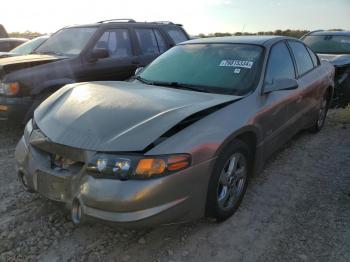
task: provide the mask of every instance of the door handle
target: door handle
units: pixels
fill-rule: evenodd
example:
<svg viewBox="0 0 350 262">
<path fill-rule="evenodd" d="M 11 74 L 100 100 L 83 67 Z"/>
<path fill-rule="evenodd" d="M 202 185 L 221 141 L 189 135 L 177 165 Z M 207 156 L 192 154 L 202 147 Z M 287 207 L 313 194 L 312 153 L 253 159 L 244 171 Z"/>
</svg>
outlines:
<svg viewBox="0 0 350 262">
<path fill-rule="evenodd" d="M 130 62 L 134 65 L 140 66 L 138 65 L 140 65 L 139 61 L 134 61 Z"/>
<path fill-rule="evenodd" d="M 296 104 L 297 102 L 298 104 L 302 102 L 303 98 L 304 97 L 300 96 L 297 98 Z"/>
</svg>

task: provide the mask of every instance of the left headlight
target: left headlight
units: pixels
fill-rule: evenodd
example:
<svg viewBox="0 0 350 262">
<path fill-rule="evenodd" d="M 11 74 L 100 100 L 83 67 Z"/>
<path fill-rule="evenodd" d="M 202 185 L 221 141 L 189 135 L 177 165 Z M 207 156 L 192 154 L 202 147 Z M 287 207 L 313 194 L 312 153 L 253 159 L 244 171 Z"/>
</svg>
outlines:
<svg viewBox="0 0 350 262">
<path fill-rule="evenodd" d="M 94 172 L 103 177 L 110 177 L 122 179 L 142 179 L 153 178 L 174 173 L 175 172 L 182 170 L 190 166 L 191 162 L 191 157 L 187 154 L 179 154 L 159 156 L 128 156 L 122 157 L 105 154 L 97 154 L 91 161 L 87 168 L 90 171 Z"/>
<path fill-rule="evenodd" d="M 19 83 L 18 82 L 4 83 L 0 82 L 0 95 L 13 96 L 19 93 L 20 87 Z"/>
</svg>

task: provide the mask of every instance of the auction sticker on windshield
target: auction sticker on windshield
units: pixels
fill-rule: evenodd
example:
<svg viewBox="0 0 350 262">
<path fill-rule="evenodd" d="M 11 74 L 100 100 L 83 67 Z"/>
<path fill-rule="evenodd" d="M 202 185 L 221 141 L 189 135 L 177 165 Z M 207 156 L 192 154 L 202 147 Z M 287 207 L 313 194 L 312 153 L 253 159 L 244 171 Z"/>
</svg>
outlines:
<svg viewBox="0 0 350 262">
<path fill-rule="evenodd" d="M 246 68 L 251 69 L 254 63 L 255 62 L 250 61 L 236 60 L 222 60 L 219 66 L 226 67 L 235 67 Z"/>
</svg>

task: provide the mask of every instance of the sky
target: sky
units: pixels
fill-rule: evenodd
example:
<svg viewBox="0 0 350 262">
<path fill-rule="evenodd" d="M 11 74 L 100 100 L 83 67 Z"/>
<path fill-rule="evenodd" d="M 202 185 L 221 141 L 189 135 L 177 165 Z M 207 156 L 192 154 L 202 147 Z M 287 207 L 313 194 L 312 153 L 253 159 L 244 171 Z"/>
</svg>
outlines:
<svg viewBox="0 0 350 262">
<path fill-rule="evenodd" d="M 138 21 L 156 21 L 165 20 L 183 24 L 186 31 L 192 35 L 201 33 L 228 32 L 250 32 L 267 31 L 279 29 L 304 29 L 311 30 L 340 28 L 350 30 L 350 0 L 177 0 L 173 1 L 161 0 L 100 0 L 96 1 L 84 0 L 12 0 L 2 2 L 0 6 L 0 24 L 4 25 L 9 32 L 36 31 L 42 33 L 52 33 L 65 26 L 77 24 L 93 23 L 102 20 L 117 18 L 132 18 Z"/>
</svg>

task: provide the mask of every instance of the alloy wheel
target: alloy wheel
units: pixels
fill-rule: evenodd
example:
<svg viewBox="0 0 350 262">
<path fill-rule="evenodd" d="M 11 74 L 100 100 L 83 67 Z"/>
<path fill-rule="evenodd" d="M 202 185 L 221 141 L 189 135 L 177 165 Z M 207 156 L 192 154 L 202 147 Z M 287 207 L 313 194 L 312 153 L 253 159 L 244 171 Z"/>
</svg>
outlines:
<svg viewBox="0 0 350 262">
<path fill-rule="evenodd" d="M 247 160 L 245 156 L 241 153 L 236 152 L 228 159 L 220 175 L 217 193 L 217 199 L 219 207 L 223 210 L 227 211 L 234 207 L 236 203 L 240 198 L 244 190 L 244 186 L 246 182 L 248 173 Z"/>
</svg>

